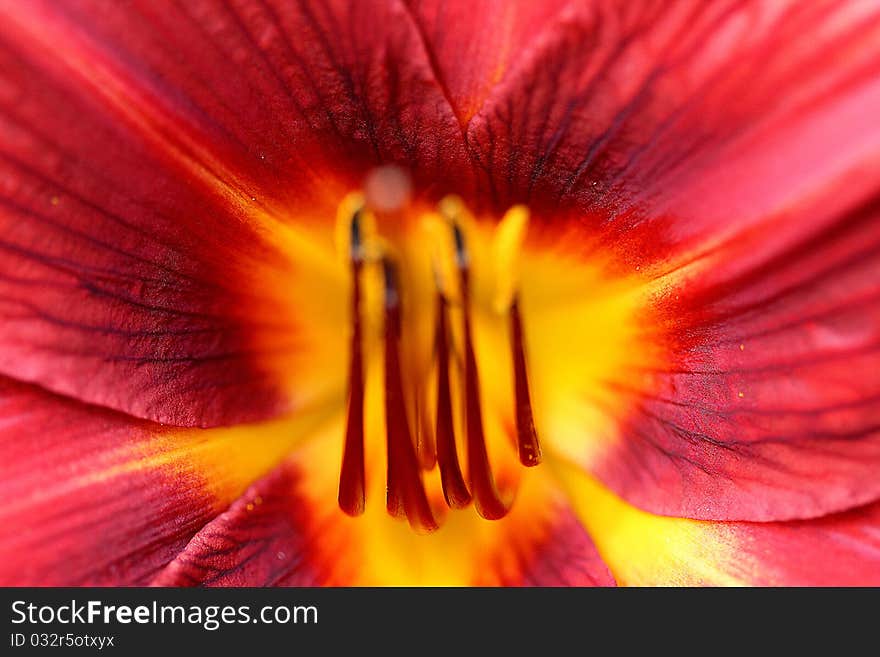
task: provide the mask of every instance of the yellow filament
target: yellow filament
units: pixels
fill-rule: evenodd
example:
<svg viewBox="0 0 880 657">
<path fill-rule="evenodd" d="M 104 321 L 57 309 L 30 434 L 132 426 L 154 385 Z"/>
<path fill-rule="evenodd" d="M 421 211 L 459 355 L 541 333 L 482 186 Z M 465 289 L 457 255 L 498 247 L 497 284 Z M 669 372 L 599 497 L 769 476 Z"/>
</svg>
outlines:
<svg viewBox="0 0 880 657">
<path fill-rule="evenodd" d="M 496 312 L 502 313 L 510 307 L 518 285 L 518 264 L 519 256 L 526 233 L 530 216 L 528 208 L 522 205 L 517 205 L 512 207 L 506 212 L 494 234 L 492 247 L 495 267 L 495 283 L 496 289 L 493 307 Z"/>
</svg>

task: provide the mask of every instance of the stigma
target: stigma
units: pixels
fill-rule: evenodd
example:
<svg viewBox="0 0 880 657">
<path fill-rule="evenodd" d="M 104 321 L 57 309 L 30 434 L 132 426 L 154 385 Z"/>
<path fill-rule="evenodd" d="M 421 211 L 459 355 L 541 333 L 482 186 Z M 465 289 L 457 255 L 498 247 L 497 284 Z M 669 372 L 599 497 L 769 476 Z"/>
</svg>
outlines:
<svg viewBox="0 0 880 657">
<path fill-rule="evenodd" d="M 434 211 L 420 216 L 431 227 L 433 238 L 398 243 L 391 229 L 390 237 L 378 228 L 383 218 L 359 201 L 343 207 L 339 218 L 345 262 L 351 282 L 347 412 L 338 495 L 339 508 L 351 517 L 363 514 L 366 503 L 365 441 L 372 439 L 367 426 L 367 391 L 369 367 L 382 367 L 381 392 L 386 463 L 384 504 L 389 515 L 406 520 L 420 533 L 436 530 L 447 511 L 472 507 L 486 520 L 502 519 L 510 510 L 514 495 L 499 488 L 487 443 L 482 373 L 475 335 L 475 312 L 490 312 L 503 319 L 510 365 L 505 377 L 492 376 L 492 385 L 507 385 L 512 405 L 509 448 L 514 450 L 522 467 L 538 466 L 542 455 L 535 423 L 528 377 L 527 345 L 515 267 L 528 221 L 528 211 L 521 207 L 512 208 L 495 228 L 492 253 L 477 255 L 471 250 L 473 226 L 460 199 L 447 196 Z M 482 257 L 482 271 L 494 270 L 494 301 L 488 304 L 475 296 L 475 261 Z M 443 497 L 429 495 L 425 477 L 438 477 Z M 426 286 L 421 268 L 430 268 L 427 278 L 434 284 Z M 375 329 L 377 347 L 371 347 L 370 329 Z"/>
</svg>

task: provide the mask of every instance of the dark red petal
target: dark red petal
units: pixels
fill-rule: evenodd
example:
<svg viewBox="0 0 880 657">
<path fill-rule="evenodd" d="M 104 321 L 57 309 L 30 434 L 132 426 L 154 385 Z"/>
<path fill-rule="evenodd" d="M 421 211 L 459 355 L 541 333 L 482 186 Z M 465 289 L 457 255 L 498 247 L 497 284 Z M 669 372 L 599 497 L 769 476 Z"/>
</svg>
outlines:
<svg viewBox="0 0 880 657">
<path fill-rule="evenodd" d="M 273 381 L 257 369 L 248 336 L 258 318 L 237 317 L 233 309 L 252 306 L 237 272 L 255 259 L 272 257 L 257 237 L 245 213 L 224 195 L 224 183 L 199 178 L 192 162 L 186 166 L 163 138 L 132 122 L 149 113 L 155 125 L 191 135 L 186 118 L 153 102 L 136 71 L 119 72 L 118 84 L 140 98 L 147 110 L 104 98 L 80 76 L 96 73 L 100 65 L 123 67 L 124 61 L 95 54 L 93 64 L 70 32 L 51 50 L 41 48 L 24 30 L 4 29 L 0 54 L 0 274 L 0 372 L 38 383 L 61 393 L 151 419 L 184 425 L 228 423 L 273 414 L 281 402 Z M 6 8 L 15 11 L 36 11 L 36 3 Z M 34 16 L 34 31 L 54 23 Z M 118 38 L 136 38 L 131 32 Z"/>
<path fill-rule="evenodd" d="M 5 9 L 23 34 L 6 36 L 35 48 L 42 40 L 57 39 L 53 51 L 35 54 L 43 67 L 74 73 L 73 84 L 106 102 L 108 92 L 99 85 L 110 79 L 123 95 L 109 100 L 126 107 L 122 121 L 143 123 L 143 117 L 175 119 L 161 137 L 179 146 L 190 145 L 211 156 L 242 188 L 292 202 L 314 195 L 327 166 L 353 175 L 353 182 L 360 183 L 364 167 L 391 160 L 410 165 L 425 180 L 451 175 L 443 165 L 462 155 L 461 133 L 433 75 L 420 34 L 401 2 L 352 3 L 339 0 L 324 2 L 201 2 L 161 6 L 142 0 L 109 7 L 95 0 L 68 5 L 39 1 Z M 147 101 L 146 106 L 133 106 L 132 101 Z"/>
<path fill-rule="evenodd" d="M 99 585 L 144 584 L 185 546 L 188 540 L 216 513 L 216 502 L 196 468 L 186 466 L 185 458 L 168 443 L 172 434 L 158 425 L 66 400 L 33 387 L 0 379 L 0 457 L 4 467 L 0 485 L 0 585 Z"/>
<path fill-rule="evenodd" d="M 546 220 L 558 219 L 559 209 L 576 208 L 578 217 L 608 236 L 611 247 L 625 234 L 637 258 L 667 258 L 671 247 L 682 249 L 735 228 L 742 229 L 850 171 L 850 167 L 879 148 L 874 112 L 880 96 L 878 37 L 880 17 L 870 3 L 724 1 L 711 3 L 675 2 L 622 3 L 599 0 L 556 7 L 552 2 L 534 21 L 534 29 L 524 36 L 504 9 L 457 9 L 471 17 L 462 32 L 508 36 L 506 54 L 476 59 L 476 71 L 462 73 L 458 49 L 442 47 L 450 40 L 433 17 L 442 12 L 429 1 L 420 12 L 445 86 L 455 90 L 473 87 L 472 79 L 495 77 L 497 85 L 466 123 L 469 151 L 483 173 L 482 185 L 492 196 L 491 203 L 503 209 L 516 202 L 526 202 Z M 876 171 L 863 171 L 863 177 L 876 181 Z"/>
<path fill-rule="evenodd" d="M 411 12 L 414 21 L 424 41 L 424 46 L 446 97 L 464 130 L 471 120 L 494 93 L 499 82 L 516 70 L 516 66 L 530 53 L 534 43 L 546 37 L 558 29 L 561 10 L 571 3 L 567 0 L 544 0 L 540 2 L 511 2 L 504 0 L 486 0 L 478 3 L 441 0 L 403 0 Z"/>
<path fill-rule="evenodd" d="M 315 549 L 306 533 L 302 531 L 303 517 L 306 511 L 295 497 L 295 475 L 283 467 L 255 484 L 225 512 L 208 524 L 194 536 L 185 549 L 154 578 L 152 584 L 159 586 L 314 586 L 322 584 L 320 572 L 307 561 L 308 550 Z"/>
</svg>

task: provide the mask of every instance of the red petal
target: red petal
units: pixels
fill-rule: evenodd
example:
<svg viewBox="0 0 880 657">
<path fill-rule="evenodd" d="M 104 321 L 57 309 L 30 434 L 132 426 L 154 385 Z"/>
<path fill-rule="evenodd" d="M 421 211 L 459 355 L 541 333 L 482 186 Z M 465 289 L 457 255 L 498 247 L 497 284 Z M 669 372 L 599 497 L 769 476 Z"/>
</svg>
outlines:
<svg viewBox="0 0 880 657">
<path fill-rule="evenodd" d="M 4 503 L 0 509 L 0 584 L 10 585 L 113 585 L 146 583 L 184 548 L 191 537 L 243 493 L 247 486 L 275 467 L 295 444 L 340 409 L 322 409 L 262 424 L 210 429 L 174 429 L 57 396 L 33 386 L 0 378 L 0 461 L 4 465 L 0 493 Z"/>
<path fill-rule="evenodd" d="M 404 0 L 424 41 L 424 46 L 444 93 L 461 125 L 465 130 L 474 116 L 495 91 L 495 87 L 528 55 L 533 44 L 558 28 L 560 10 L 570 3 L 566 0 L 545 0 L 541 2 L 519 3 L 502 0 L 487 0 L 478 3 L 437 0 Z"/>
<path fill-rule="evenodd" d="M 768 586 L 880 586 L 880 502 L 850 511 L 813 520 L 763 524 L 757 523 L 739 523 L 718 528 L 719 536 L 729 536 L 730 544 L 738 553 L 728 564 L 733 574 L 753 584 Z"/>
<path fill-rule="evenodd" d="M 616 582 L 598 553 L 593 540 L 571 510 L 559 511 L 559 517 L 542 543 L 537 546 L 530 561 L 526 561 L 521 572 L 507 580 L 502 580 L 503 585 L 518 586 L 558 587 L 563 586 L 616 586 Z"/>
<path fill-rule="evenodd" d="M 3 9 L 21 32 L 5 36 L 41 68 L 73 77 L 61 86 L 115 111 L 119 128 L 136 126 L 142 136 L 174 148 L 177 158 L 209 157 L 207 170 L 232 187 L 291 202 L 319 193 L 325 166 L 353 174 L 359 184 L 364 167 L 391 160 L 407 164 L 428 181 L 457 175 L 444 166 L 463 155 L 460 130 L 433 76 L 420 36 L 405 7 L 396 2 L 354 3 L 336 0 L 330 2 L 198 3 L 161 7 L 143 0 L 108 7 L 94 0 L 63 6 L 42 1 Z M 39 44 L 51 41 L 53 49 L 41 52 Z"/>
<path fill-rule="evenodd" d="M 680 335 L 669 371 L 653 375 L 653 384 L 633 400 L 634 408 L 615 444 L 595 471 L 613 488 L 633 503 L 656 513 L 714 519 L 773 520 L 813 517 L 871 502 L 880 496 L 880 402 L 880 214 L 873 204 L 748 273 L 727 278 L 728 270 L 721 266 L 675 290 L 680 298 L 667 306 L 668 322 Z M 746 252 L 758 245 L 747 240 L 736 247 Z"/>
<path fill-rule="evenodd" d="M 167 431 L 156 425 L 67 400 L 23 384 L 0 380 L 0 460 L 4 464 L 0 492 L 4 502 L 0 510 L 0 583 L 7 586 L 142 584 L 181 550 L 189 538 L 216 513 L 215 502 L 195 470 L 176 466 L 173 452 L 166 443 Z"/>
<path fill-rule="evenodd" d="M 597 230 L 618 235 L 637 229 L 641 236 L 640 256 L 668 257 L 671 245 L 681 248 L 735 227 L 741 229 L 841 175 L 861 156 L 877 152 L 879 139 L 873 118 L 878 101 L 878 18 L 874 6 L 843 3 L 665 2 L 632 4 L 599 1 L 568 4 L 560 11 L 551 3 L 534 21 L 535 30 L 523 35 L 512 10 L 468 9 L 464 35 L 489 33 L 507 44 L 503 55 L 477 57 L 477 71 L 462 74 L 458 49 L 442 47 L 448 37 L 434 24 L 432 47 L 445 88 L 456 90 L 474 87 L 473 79 L 498 79 L 498 85 L 466 124 L 469 150 L 485 175 L 483 182 L 500 208 L 522 201 L 552 217 L 562 208 L 575 206 Z M 429 7 L 424 22 L 439 11 Z M 876 172 L 863 172 L 876 181 Z"/>
<path fill-rule="evenodd" d="M 295 489 L 294 475 L 286 469 L 280 469 L 253 486 L 225 512 L 203 528 L 177 557 L 155 577 L 152 584 L 160 586 L 271 586 L 275 585 L 314 586 L 322 584 L 320 572 L 304 558 L 310 548 L 309 538 L 302 530 L 304 510 L 300 501 L 293 496 Z"/>
</svg>

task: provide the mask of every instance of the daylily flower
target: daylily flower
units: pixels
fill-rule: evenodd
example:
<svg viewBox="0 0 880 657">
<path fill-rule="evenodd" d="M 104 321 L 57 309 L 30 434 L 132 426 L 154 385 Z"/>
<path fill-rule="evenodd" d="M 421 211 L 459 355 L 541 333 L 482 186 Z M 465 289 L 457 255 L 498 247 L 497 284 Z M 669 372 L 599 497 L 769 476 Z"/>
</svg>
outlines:
<svg viewBox="0 0 880 657">
<path fill-rule="evenodd" d="M 880 584 L 880 9 L 875 2 L 371 1 L 29 2 L 0 3 L 0 527 L 0 583 L 11 584 L 417 585 Z"/>
</svg>

